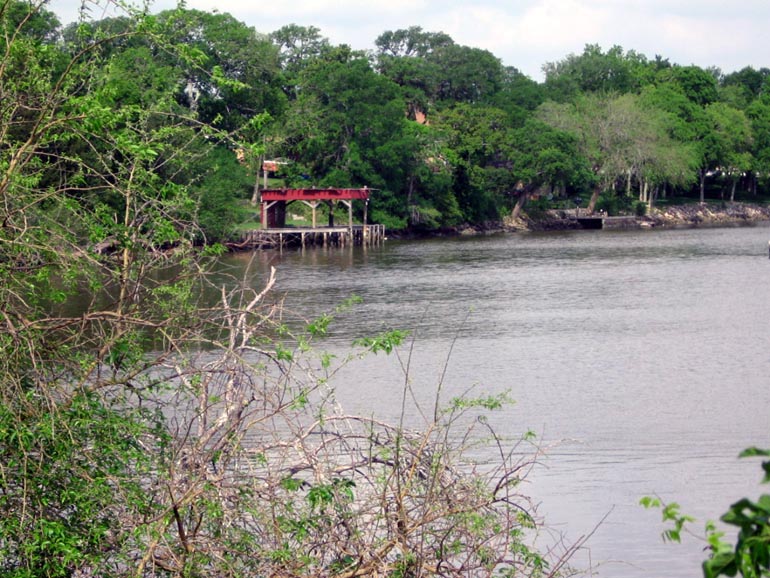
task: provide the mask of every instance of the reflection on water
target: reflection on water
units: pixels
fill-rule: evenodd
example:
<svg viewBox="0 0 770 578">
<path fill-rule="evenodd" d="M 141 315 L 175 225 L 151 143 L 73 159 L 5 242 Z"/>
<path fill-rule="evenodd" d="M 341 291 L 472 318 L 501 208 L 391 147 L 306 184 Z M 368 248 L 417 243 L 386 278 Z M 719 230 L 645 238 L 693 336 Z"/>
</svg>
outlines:
<svg viewBox="0 0 770 578">
<path fill-rule="evenodd" d="M 430 405 L 439 376 L 447 363 L 446 395 L 455 395 L 475 384 L 485 392 L 510 391 L 517 404 L 492 418 L 495 426 L 511 438 L 533 429 L 552 450 L 530 478 L 529 490 L 554 528 L 575 540 L 610 513 L 592 539 L 584 560 L 600 563 L 599 574 L 621 578 L 698 576 L 703 544 L 689 539 L 682 545 L 663 544 L 658 514 L 637 506 L 640 497 L 654 492 L 702 521 L 717 518 L 736 498 L 760 494 L 758 462 L 736 460 L 739 451 L 749 445 L 768 446 L 769 375 L 770 267 L 766 252 L 770 228 L 615 232 L 608 231 L 515 235 L 389 243 L 379 247 L 230 255 L 223 264 L 238 277 L 250 262 L 258 285 L 271 265 L 278 267 L 278 292 L 285 293 L 287 307 L 311 315 L 332 309 L 353 294 L 363 297 L 363 304 L 341 315 L 326 347 L 344 350 L 353 338 L 389 328 L 410 329 L 416 338 L 410 375 L 418 401 Z M 397 360 L 379 355 L 344 369 L 336 380 L 339 401 L 348 409 L 393 418 L 399 414 L 403 377 Z"/>
</svg>

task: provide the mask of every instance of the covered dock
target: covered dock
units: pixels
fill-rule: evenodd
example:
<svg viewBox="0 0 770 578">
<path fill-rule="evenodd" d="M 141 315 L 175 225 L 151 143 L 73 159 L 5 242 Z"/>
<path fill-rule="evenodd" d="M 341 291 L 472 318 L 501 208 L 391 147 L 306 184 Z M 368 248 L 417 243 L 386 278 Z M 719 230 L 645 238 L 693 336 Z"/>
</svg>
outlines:
<svg viewBox="0 0 770 578">
<path fill-rule="evenodd" d="M 336 245 L 340 246 L 349 244 L 366 245 L 382 242 L 386 237 L 383 225 L 367 225 L 368 205 L 371 189 L 365 187 L 360 188 L 266 188 L 261 191 L 260 202 L 260 215 L 261 229 L 246 232 L 243 239 L 243 245 L 250 247 L 255 247 L 295 245 Z M 286 223 L 287 207 L 293 202 L 299 202 L 311 207 L 311 227 L 288 227 Z M 347 207 L 347 225 L 334 224 L 334 209 L 338 203 Z M 353 202 L 363 202 L 363 225 L 353 225 Z M 319 226 L 317 210 L 322 203 L 329 207 L 328 222 Z"/>
<path fill-rule="evenodd" d="M 363 221 L 366 225 L 370 189 L 365 188 L 339 188 L 263 189 L 261 193 L 261 223 L 263 229 L 282 228 L 286 226 L 286 207 L 293 202 L 300 202 L 310 207 L 312 211 L 312 228 L 317 228 L 317 209 L 320 204 L 325 203 L 330 207 L 328 227 L 334 227 L 333 212 L 334 206 L 340 202 L 348 208 L 348 227 L 353 227 L 352 213 L 354 200 L 361 200 L 364 204 L 364 216 Z"/>
</svg>

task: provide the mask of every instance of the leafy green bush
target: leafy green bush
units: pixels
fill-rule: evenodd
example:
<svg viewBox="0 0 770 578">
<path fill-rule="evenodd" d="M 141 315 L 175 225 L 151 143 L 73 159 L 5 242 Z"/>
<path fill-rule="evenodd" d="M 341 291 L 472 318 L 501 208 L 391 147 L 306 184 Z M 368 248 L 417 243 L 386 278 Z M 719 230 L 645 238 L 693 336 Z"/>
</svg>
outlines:
<svg viewBox="0 0 770 578">
<path fill-rule="evenodd" d="M 599 198 L 596 205 L 596 211 L 601 211 L 605 212 L 609 216 L 613 216 L 618 214 L 619 208 L 617 197 L 613 194 L 602 194 Z"/>
<path fill-rule="evenodd" d="M 536 220 L 543 218 L 551 207 L 552 201 L 543 195 L 538 198 L 530 201 L 526 206 L 526 212 L 529 217 Z"/>
<path fill-rule="evenodd" d="M 234 152 L 222 147 L 213 148 L 202 160 L 198 170 L 204 175 L 199 185 L 194 188 L 194 196 L 198 202 L 197 215 L 197 223 L 207 243 L 218 242 L 229 239 L 233 232 L 234 226 L 245 218 L 246 214 L 237 202 L 249 195 L 253 184 L 244 167 L 238 163 Z"/>
<path fill-rule="evenodd" d="M 89 392 L 75 394 L 64 407 L 59 407 L 39 389 L 25 399 L 23 411 L 12 405 L 0 404 L 0 464 L 2 497 L 0 503 L 0 570 L 7 578 L 68 577 L 74 567 L 96 566 L 120 547 L 114 539 L 121 531 L 120 521 L 148 512 L 147 494 L 140 478 L 149 471 L 152 460 L 144 443 L 157 433 L 156 416 L 148 412 L 117 407 Z"/>
<path fill-rule="evenodd" d="M 709 520 L 706 524 L 705 536 L 710 552 L 709 558 L 703 562 L 702 569 L 704 578 L 716 578 L 720 576 L 732 577 L 739 575 L 745 578 L 757 578 L 770 576 L 770 495 L 763 493 L 756 502 L 746 498 L 733 503 L 720 519 L 724 523 L 739 528 L 735 544 L 726 541 L 724 532 L 718 531 L 715 524 Z M 681 542 L 681 534 L 694 519 L 681 513 L 677 503 L 665 504 L 658 498 L 645 497 L 639 502 L 646 508 L 654 507 L 662 509 L 663 521 L 674 525 L 663 533 L 664 539 L 677 542 Z M 741 458 L 758 456 L 770 457 L 770 450 L 752 447 L 745 450 L 740 454 Z M 770 461 L 762 461 L 762 468 L 765 473 L 762 483 L 770 483 Z"/>
</svg>

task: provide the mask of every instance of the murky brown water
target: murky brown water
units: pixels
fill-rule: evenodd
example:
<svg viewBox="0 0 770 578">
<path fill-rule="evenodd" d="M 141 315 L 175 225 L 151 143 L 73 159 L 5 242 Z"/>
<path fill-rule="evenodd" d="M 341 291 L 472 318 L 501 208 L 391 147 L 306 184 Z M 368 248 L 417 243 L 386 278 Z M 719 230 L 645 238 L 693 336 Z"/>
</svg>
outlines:
<svg viewBox="0 0 770 578">
<path fill-rule="evenodd" d="M 445 396 L 459 394 L 475 383 L 484 392 L 510 391 L 517 404 L 492 418 L 494 425 L 511 437 L 533 429 L 551 450 L 526 487 L 553 528 L 573 540 L 589 532 L 609 512 L 578 561 L 599 564 L 598 575 L 625 578 L 699 576 L 703 544 L 687 537 L 682 545 L 663 544 L 658 513 L 641 509 L 638 498 L 654 492 L 700 520 L 692 528 L 700 532 L 706 519 L 718 517 L 729 504 L 745 494 L 755 498 L 761 492 L 759 463 L 735 457 L 746 445 L 770 446 L 770 263 L 767 252 L 770 227 L 747 228 L 624 232 L 575 232 L 407 242 L 388 241 L 383 247 L 259 254 L 258 268 L 278 267 L 278 290 L 286 292 L 288 307 L 310 314 L 331 310 L 354 293 L 365 302 L 341 316 L 326 347 L 343 351 L 352 338 L 391 328 L 410 329 L 415 339 L 410 375 L 418 401 L 431 405 L 438 379 L 446 366 Z M 335 380 L 340 402 L 349 409 L 393 419 L 399 414 L 403 376 L 396 359 L 378 354 L 346 368 Z M 245 264 L 249 255 L 235 255 L 225 261 L 234 271 Z"/>
</svg>

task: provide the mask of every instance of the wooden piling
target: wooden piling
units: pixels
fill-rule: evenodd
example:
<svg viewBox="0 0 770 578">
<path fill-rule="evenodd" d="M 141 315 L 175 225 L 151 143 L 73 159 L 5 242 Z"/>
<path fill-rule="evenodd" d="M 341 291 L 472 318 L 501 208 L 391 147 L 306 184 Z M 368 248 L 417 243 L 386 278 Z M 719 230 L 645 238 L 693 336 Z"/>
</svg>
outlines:
<svg viewBox="0 0 770 578">
<path fill-rule="evenodd" d="M 240 241 L 229 244 L 234 249 L 267 249 L 276 248 L 281 250 L 285 247 L 297 246 L 302 248 L 316 246 L 328 247 L 365 246 L 377 245 L 385 241 L 385 228 L 381 225 L 354 225 L 353 227 L 313 228 L 258 229 L 246 231 L 242 234 Z"/>
</svg>

